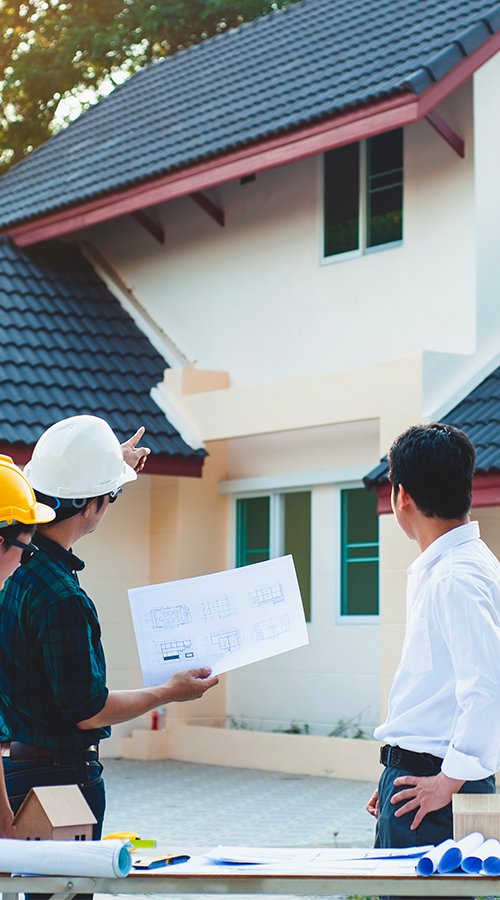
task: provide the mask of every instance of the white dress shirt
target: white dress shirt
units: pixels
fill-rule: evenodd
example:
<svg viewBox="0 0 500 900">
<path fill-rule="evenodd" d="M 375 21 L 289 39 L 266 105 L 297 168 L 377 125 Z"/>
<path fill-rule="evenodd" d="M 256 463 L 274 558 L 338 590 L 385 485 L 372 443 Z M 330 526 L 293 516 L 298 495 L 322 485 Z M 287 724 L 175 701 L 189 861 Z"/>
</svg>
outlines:
<svg viewBox="0 0 500 900">
<path fill-rule="evenodd" d="M 401 658 L 391 689 L 387 720 L 373 732 L 376 739 L 411 751 L 426 752 L 444 759 L 442 770 L 449 777 L 462 780 L 480 780 L 496 772 L 500 766 L 500 563 L 480 539 L 478 523 L 472 522 L 451 530 L 434 541 L 408 569 L 406 633 Z"/>
</svg>

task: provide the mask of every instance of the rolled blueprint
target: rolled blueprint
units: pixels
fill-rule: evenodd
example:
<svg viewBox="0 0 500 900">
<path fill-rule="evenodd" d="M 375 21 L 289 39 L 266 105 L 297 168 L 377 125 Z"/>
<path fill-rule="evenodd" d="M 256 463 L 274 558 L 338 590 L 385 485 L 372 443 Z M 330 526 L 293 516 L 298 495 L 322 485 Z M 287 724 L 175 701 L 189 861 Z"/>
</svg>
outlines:
<svg viewBox="0 0 500 900">
<path fill-rule="evenodd" d="M 425 876 L 430 876 L 437 870 L 438 866 L 445 854 L 449 851 L 456 851 L 456 844 L 452 839 L 448 839 L 439 844 L 432 850 L 420 859 L 417 864 L 416 869 L 417 874 Z"/>
<path fill-rule="evenodd" d="M 488 860 L 488 867 L 494 868 L 495 864 L 494 860 L 498 858 L 500 861 L 500 843 L 494 839 L 488 839 L 477 848 L 469 855 L 463 859 L 461 866 L 464 871 L 470 874 L 479 874 L 483 869 L 484 865 Z M 493 872 L 485 872 L 485 874 L 496 874 Z"/>
<path fill-rule="evenodd" d="M 478 832 L 473 832 L 456 842 L 454 847 L 446 850 L 437 866 L 438 873 L 445 874 L 454 871 L 460 867 L 463 859 L 472 854 L 484 841 L 483 835 Z"/>
<path fill-rule="evenodd" d="M 468 835 L 457 842 L 451 839 L 448 839 L 438 845 L 419 860 L 416 867 L 417 874 L 425 876 L 431 875 L 436 871 L 441 874 L 452 872 L 459 868 L 464 858 L 469 857 L 483 844 L 484 840 L 483 836 L 479 832 L 475 832 Z"/>
<path fill-rule="evenodd" d="M 4 839 L 0 841 L 0 872 L 28 875 L 110 877 L 125 877 L 130 871 L 132 863 L 126 840 L 111 840 L 78 842 L 74 841 L 31 841 Z"/>
</svg>

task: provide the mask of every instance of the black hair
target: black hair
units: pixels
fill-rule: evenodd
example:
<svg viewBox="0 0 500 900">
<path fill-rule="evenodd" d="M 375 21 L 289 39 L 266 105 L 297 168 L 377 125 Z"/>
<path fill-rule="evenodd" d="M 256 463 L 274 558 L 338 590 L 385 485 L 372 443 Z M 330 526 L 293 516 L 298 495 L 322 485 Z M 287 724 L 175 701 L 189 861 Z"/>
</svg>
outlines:
<svg viewBox="0 0 500 900">
<path fill-rule="evenodd" d="M 475 462 L 475 447 L 465 433 L 450 425 L 434 423 L 429 425 L 411 427 L 396 439 L 389 452 L 389 480 L 397 495 L 400 484 L 404 487 L 420 511 L 428 518 L 461 519 L 469 512 L 472 502 L 472 490 Z"/>
<path fill-rule="evenodd" d="M 35 526 L 21 523 L 0 527 L 0 537 L 17 540 L 21 534 L 26 534 L 33 538 L 35 530 Z M 8 544 L 2 544 L 3 550 L 8 549 Z"/>
<path fill-rule="evenodd" d="M 45 523 L 50 527 L 77 515 L 83 511 L 93 500 L 97 500 L 97 513 L 102 508 L 106 494 L 93 498 L 85 498 L 70 500 L 61 500 L 50 496 L 35 490 L 36 499 L 41 503 L 45 504 L 56 511 L 56 516 L 51 522 Z"/>
</svg>

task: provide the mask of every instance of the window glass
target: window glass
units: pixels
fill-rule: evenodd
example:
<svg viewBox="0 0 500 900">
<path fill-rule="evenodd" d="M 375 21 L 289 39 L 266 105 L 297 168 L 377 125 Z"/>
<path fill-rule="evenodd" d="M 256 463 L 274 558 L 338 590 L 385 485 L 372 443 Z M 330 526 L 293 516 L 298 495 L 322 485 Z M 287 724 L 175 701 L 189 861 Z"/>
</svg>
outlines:
<svg viewBox="0 0 500 900">
<path fill-rule="evenodd" d="M 330 256 L 358 249 L 359 245 L 359 142 L 327 151 L 324 158 L 324 256 Z"/>
<path fill-rule="evenodd" d="M 270 497 L 260 497 L 258 498 L 241 499 L 237 501 L 237 566 L 243 566 L 269 559 L 270 536 Z"/>
<path fill-rule="evenodd" d="M 342 555 L 341 588 L 341 615 L 378 615 L 378 531 L 377 498 L 375 492 L 368 492 L 362 488 L 341 490 L 341 533 Z"/>
<path fill-rule="evenodd" d="M 402 128 L 373 137 L 367 141 L 367 246 L 371 247 L 402 239 L 403 162 L 403 133 Z"/>
<path fill-rule="evenodd" d="M 284 555 L 291 554 L 293 557 L 302 597 L 306 621 L 310 621 L 311 617 L 311 491 L 284 494 Z"/>
</svg>

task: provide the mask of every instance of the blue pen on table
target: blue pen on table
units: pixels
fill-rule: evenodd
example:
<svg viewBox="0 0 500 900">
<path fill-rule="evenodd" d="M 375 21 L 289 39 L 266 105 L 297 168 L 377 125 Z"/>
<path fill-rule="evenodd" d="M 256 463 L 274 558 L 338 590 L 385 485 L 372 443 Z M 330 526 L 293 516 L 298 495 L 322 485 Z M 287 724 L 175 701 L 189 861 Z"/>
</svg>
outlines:
<svg viewBox="0 0 500 900">
<path fill-rule="evenodd" d="M 134 861 L 133 866 L 134 869 L 150 869 L 182 863 L 187 861 L 191 858 L 187 855 L 181 855 L 173 856 L 166 855 L 162 856 L 139 859 Z"/>
</svg>

